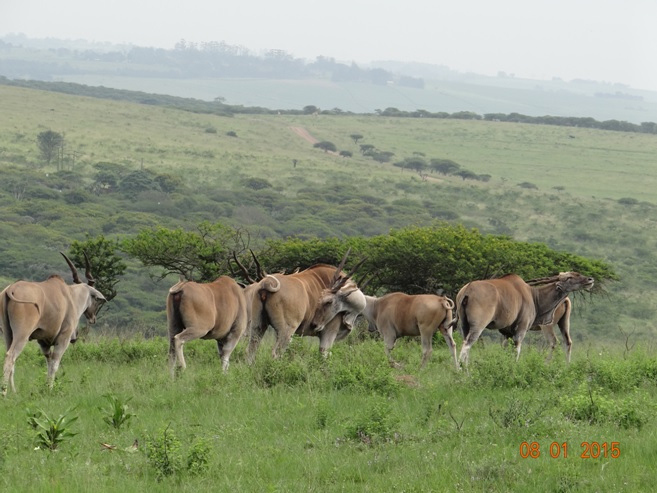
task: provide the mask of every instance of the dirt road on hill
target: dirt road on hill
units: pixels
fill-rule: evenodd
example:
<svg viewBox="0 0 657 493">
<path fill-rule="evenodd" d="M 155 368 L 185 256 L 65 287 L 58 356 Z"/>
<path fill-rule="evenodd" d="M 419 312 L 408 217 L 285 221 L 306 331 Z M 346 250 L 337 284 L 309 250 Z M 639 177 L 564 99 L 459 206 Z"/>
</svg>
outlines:
<svg viewBox="0 0 657 493">
<path fill-rule="evenodd" d="M 313 144 L 317 143 L 320 141 L 319 140 L 315 138 L 305 129 L 301 127 L 290 127 L 291 130 L 298 135 L 307 141 Z"/>
</svg>

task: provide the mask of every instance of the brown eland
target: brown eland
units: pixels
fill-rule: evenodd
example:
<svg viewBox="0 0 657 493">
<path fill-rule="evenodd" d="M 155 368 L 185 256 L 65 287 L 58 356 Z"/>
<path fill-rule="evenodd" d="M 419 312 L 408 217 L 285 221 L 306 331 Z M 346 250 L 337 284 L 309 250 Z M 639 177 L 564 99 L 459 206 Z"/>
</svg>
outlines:
<svg viewBox="0 0 657 493">
<path fill-rule="evenodd" d="M 246 330 L 248 323 L 247 303 L 243 290 L 236 281 L 227 276 L 222 276 L 210 283 L 199 283 L 192 281 L 181 280 L 169 289 L 166 302 L 169 337 L 169 355 L 170 369 L 173 374 L 177 365 L 185 370 L 186 366 L 183 351 L 183 345 L 190 340 L 199 339 L 209 339 L 216 340 L 223 371 L 228 371 L 230 355 Z"/>
<path fill-rule="evenodd" d="M 456 299 L 458 319 L 461 325 L 464 341 L 458 361 L 467 367 L 470 349 L 485 329 L 504 330 L 512 334 L 517 353 L 516 360 L 520 355 L 522 342 L 527 331 L 534 326 L 551 324 L 554 316 L 555 309 L 567 298 L 569 293 L 584 289 L 589 290 L 593 287 L 594 279 L 575 272 L 567 272 L 535 281 L 531 286 L 517 275 L 510 274 L 498 279 L 472 281 L 461 288 Z"/>
<path fill-rule="evenodd" d="M 80 318 L 83 314 L 89 323 L 95 323 L 97 312 L 106 300 L 102 293 L 95 288 L 89 261 L 85 254 L 87 284 L 82 283 L 76 268 L 67 256 L 60 252 L 71 269 L 74 285 L 68 285 L 59 275 L 52 275 L 47 280 L 40 282 L 18 281 L 5 288 L 0 297 L 0 310 L 5 341 L 7 349 L 4 362 L 2 392 L 5 396 L 9 385 L 15 393 L 14 374 L 16 360 L 29 340 L 36 340 L 47 362 L 47 382 L 51 388 L 62 357 L 71 342 L 75 342 Z"/>
<path fill-rule="evenodd" d="M 319 329 L 310 325 L 317 306 L 317 302 L 324 289 L 333 285 L 342 278 L 350 278 L 366 259 L 361 260 L 347 275 L 342 270 L 349 254 L 348 250 L 337 268 L 326 264 L 316 264 L 304 270 L 290 274 L 265 274 L 255 256 L 259 280 L 246 288 L 247 295 L 250 306 L 250 339 L 246 358 L 252 362 L 264 334 L 269 326 L 273 326 L 276 336 L 276 340 L 272 349 L 272 357 L 277 358 L 285 351 L 293 335 L 319 337 L 319 352 L 326 356 L 334 343 L 347 337 L 352 330 L 353 320 L 338 316 Z M 248 278 L 248 273 L 244 267 L 238 264 Z"/>
<path fill-rule="evenodd" d="M 558 305 L 554 312 L 552 323 L 543 325 L 537 325 L 530 328 L 530 331 L 541 331 L 548 345 L 549 351 L 547 361 L 551 360 L 553 354 L 558 342 L 554 332 L 554 325 L 558 326 L 562 335 L 565 352 L 566 362 L 570 364 L 572 348 L 572 340 L 570 336 L 570 317 L 572 309 L 572 303 L 570 299 L 566 297 L 560 305 Z M 504 339 L 504 345 L 508 340 L 513 338 L 513 332 L 507 329 L 501 329 L 500 332 Z"/>
<path fill-rule="evenodd" d="M 343 317 L 353 317 L 361 314 L 367 319 L 370 330 L 378 330 L 384 341 L 386 354 L 392 367 L 400 367 L 391 355 L 396 341 L 399 337 L 420 337 L 422 350 L 421 368 L 425 366 L 432 354 L 432 339 L 437 330 L 441 332 L 451 351 L 455 366 L 458 367 L 452 324 L 454 303 L 450 298 L 431 294 L 410 295 L 399 292 L 389 293 L 381 297 L 363 295 L 354 281 L 350 281 L 339 287 L 325 290 L 319 300 L 313 324 L 319 327 L 339 313 L 344 313 Z"/>
</svg>

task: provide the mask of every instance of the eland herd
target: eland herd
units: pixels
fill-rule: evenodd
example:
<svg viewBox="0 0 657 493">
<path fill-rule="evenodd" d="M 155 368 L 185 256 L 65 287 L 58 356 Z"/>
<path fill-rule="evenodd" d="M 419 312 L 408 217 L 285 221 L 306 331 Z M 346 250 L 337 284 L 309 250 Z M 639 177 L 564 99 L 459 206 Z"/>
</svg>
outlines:
<svg viewBox="0 0 657 493">
<path fill-rule="evenodd" d="M 326 356 L 334 343 L 348 337 L 358 316 L 366 318 L 370 330 L 381 334 L 390 365 L 400 367 L 391 354 L 397 338 L 408 336 L 420 336 L 422 352 L 421 368 L 425 366 L 432 353 L 432 338 L 438 330 L 446 341 L 456 368 L 467 367 L 470 349 L 486 328 L 497 330 L 507 339 L 512 339 L 519 359 L 523 340 L 528 330 L 542 330 L 550 344 L 551 354 L 557 344 L 552 326 L 558 325 L 562 334 L 568 363 L 573 345 L 568 331 L 571 309 L 570 292 L 592 289 L 594 279 L 575 272 L 566 272 L 550 277 L 526 281 L 513 273 L 497 279 L 473 280 L 461 288 L 454 301 L 448 297 L 430 294 L 411 295 L 395 292 L 378 297 L 366 295 L 352 277 L 365 260 L 361 261 L 346 274 L 343 270 L 349 250 L 338 266 L 319 264 L 291 274 L 266 274 L 253 254 L 257 272 L 256 279 L 251 278 L 247 269 L 232 255 L 249 284 L 244 286 L 229 276 L 222 276 L 210 283 L 198 283 L 182 279 L 169 289 L 166 300 L 169 340 L 169 364 L 172 375 L 177 367 L 186 368 L 183 350 L 185 342 L 199 338 L 216 340 L 223 371 L 228 371 L 230 355 L 242 337 L 248 335 L 247 362 L 253 362 L 261 340 L 268 327 L 273 327 L 276 337 L 271 356 L 276 358 L 284 352 L 293 335 L 319 337 L 319 351 Z M 17 281 L 0 292 L 0 328 L 4 335 L 7 350 L 4 361 L 2 391 L 4 396 L 9 386 L 15 393 L 14 370 L 16 360 L 29 340 L 37 340 L 47 363 L 47 382 L 52 387 L 63 353 L 76 338 L 79 319 L 83 314 L 89 323 L 94 323 L 98 311 L 106 299 L 94 286 L 89 260 L 85 254 L 87 284 L 82 282 L 73 263 L 62 253 L 72 273 L 73 284 L 69 285 L 57 274 L 42 282 Z M 463 345 L 458 358 L 452 331 L 459 324 L 463 337 Z"/>
</svg>

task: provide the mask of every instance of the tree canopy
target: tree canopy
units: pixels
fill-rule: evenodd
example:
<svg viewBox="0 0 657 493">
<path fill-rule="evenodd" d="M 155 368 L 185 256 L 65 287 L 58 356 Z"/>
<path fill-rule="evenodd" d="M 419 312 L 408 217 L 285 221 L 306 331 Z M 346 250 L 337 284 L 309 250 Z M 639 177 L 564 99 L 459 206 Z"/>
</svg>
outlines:
<svg viewBox="0 0 657 493">
<path fill-rule="evenodd" d="M 367 238 L 358 236 L 344 238 L 310 239 L 293 238 L 270 240 L 255 253 L 263 268 L 269 272 L 291 272 L 297 268 L 304 269 L 318 263 L 337 265 L 347 249 L 352 249 L 346 268 L 366 258 L 357 277 L 367 274 L 368 280 L 367 291 L 374 293 L 400 291 L 412 294 L 439 292 L 454 296 L 461 287 L 472 280 L 498 277 L 513 272 L 526 279 L 548 276 L 560 272 L 573 270 L 596 278 L 596 290 L 602 289 L 605 282 L 618 279 L 613 269 L 604 262 L 550 249 L 545 244 L 516 241 L 507 236 L 482 234 L 478 230 L 441 223 L 431 227 L 410 227 Z M 222 274 L 232 275 L 228 262 L 233 250 L 240 254 L 245 251 L 242 231 L 218 224 L 203 223 L 193 232 L 160 228 L 142 231 L 135 239 L 124 241 L 124 250 L 140 259 L 146 265 L 163 267 L 165 274 L 176 272 L 191 278 L 208 281 Z M 245 266 L 253 260 L 244 256 Z"/>
</svg>

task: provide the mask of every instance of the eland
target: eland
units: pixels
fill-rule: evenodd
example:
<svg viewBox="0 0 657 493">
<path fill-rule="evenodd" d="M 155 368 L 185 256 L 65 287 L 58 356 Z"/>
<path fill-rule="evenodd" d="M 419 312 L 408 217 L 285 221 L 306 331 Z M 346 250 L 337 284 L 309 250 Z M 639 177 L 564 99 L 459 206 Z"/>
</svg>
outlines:
<svg viewBox="0 0 657 493">
<path fill-rule="evenodd" d="M 326 356 L 334 343 L 347 337 L 351 332 L 354 320 L 340 316 L 335 317 L 320 328 L 311 325 L 317 306 L 317 302 L 323 291 L 343 279 L 349 279 L 365 260 L 361 260 L 347 275 L 342 271 L 350 251 L 348 250 L 337 268 L 326 264 L 316 264 L 304 270 L 290 274 L 265 274 L 254 255 L 260 280 L 255 281 L 249 277 L 248 272 L 242 265 L 238 264 L 251 284 L 246 289 L 250 311 L 250 339 L 246 358 L 252 363 L 265 331 L 271 324 L 276 334 L 276 340 L 272 349 L 272 357 L 277 358 L 285 351 L 293 335 L 319 337 L 319 352 Z"/>
<path fill-rule="evenodd" d="M 567 272 L 533 281 L 533 285 L 529 285 L 517 275 L 510 274 L 498 279 L 472 281 L 461 288 L 456 298 L 457 317 L 461 325 L 464 340 L 458 361 L 467 366 L 470 350 L 485 328 L 503 331 L 512 336 L 516 349 L 518 359 L 520 355 L 522 342 L 526 333 L 531 327 L 552 324 L 555 310 L 567 297 L 569 293 L 581 290 L 589 290 L 593 287 L 594 279 L 575 272 Z"/>
<path fill-rule="evenodd" d="M 452 332 L 454 302 L 450 298 L 431 294 L 410 295 L 399 292 L 393 292 L 380 297 L 364 295 L 354 281 L 349 280 L 325 290 L 318 302 L 318 307 L 312 324 L 318 328 L 341 312 L 344 318 L 354 318 L 361 314 L 367 319 L 370 330 L 378 330 L 384 341 L 386 354 L 391 366 L 400 367 L 391 355 L 396 341 L 399 337 L 420 337 L 422 350 L 421 369 L 425 366 L 432 354 L 432 339 L 437 330 L 441 332 L 450 350 L 456 367 L 458 368 L 455 343 Z"/>
<path fill-rule="evenodd" d="M 248 326 L 247 302 L 242 288 L 229 276 L 222 276 L 210 283 L 197 283 L 193 281 L 181 280 L 169 289 L 166 302 L 169 337 L 169 355 L 170 369 L 173 374 L 177 365 L 185 370 L 186 366 L 182 346 L 188 341 L 200 338 L 216 340 L 223 371 L 228 371 L 230 356 Z"/>
<path fill-rule="evenodd" d="M 4 363 L 2 393 L 6 395 L 8 385 L 15 393 L 14 374 L 16 360 L 29 340 L 37 340 L 47 363 L 47 384 L 52 388 L 61 358 L 71 342 L 75 342 L 80 317 L 84 315 L 90 324 L 95 323 L 97 312 L 106 300 L 102 293 L 94 287 L 95 281 L 92 276 L 89 261 L 85 253 L 87 284 L 82 283 L 76 268 L 67 256 L 60 252 L 71 269 L 74 285 L 69 285 L 58 275 L 52 275 L 46 280 L 41 282 L 17 281 L 3 290 L 0 296 L 0 310 L 5 341 L 7 350 Z"/>
</svg>

